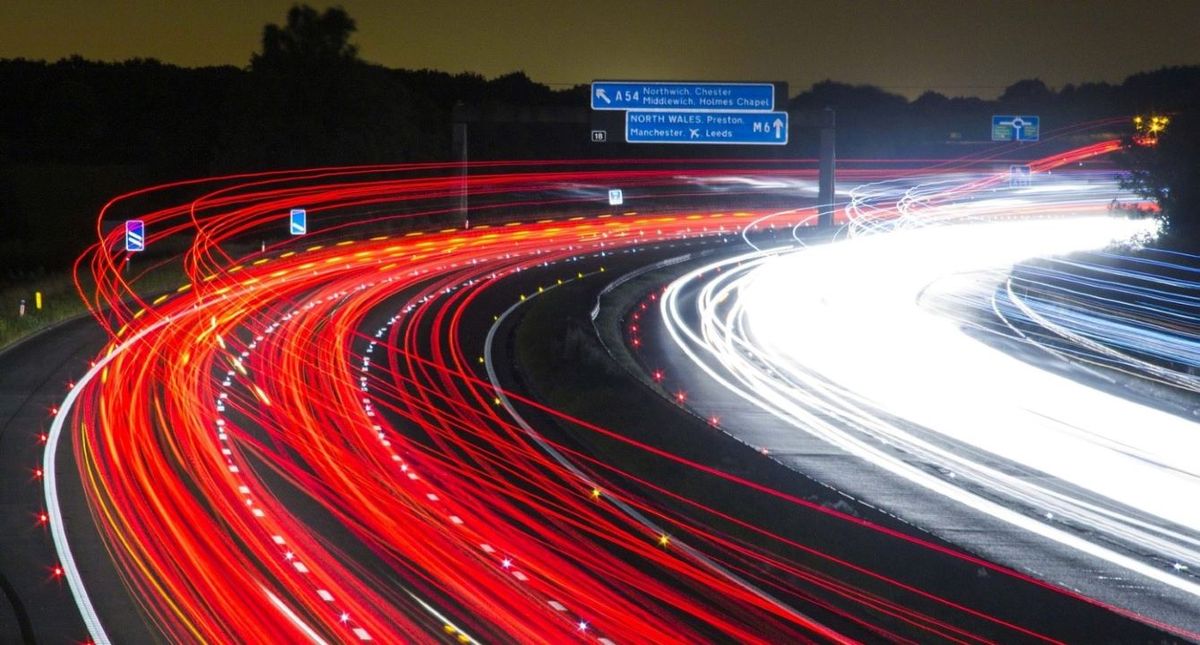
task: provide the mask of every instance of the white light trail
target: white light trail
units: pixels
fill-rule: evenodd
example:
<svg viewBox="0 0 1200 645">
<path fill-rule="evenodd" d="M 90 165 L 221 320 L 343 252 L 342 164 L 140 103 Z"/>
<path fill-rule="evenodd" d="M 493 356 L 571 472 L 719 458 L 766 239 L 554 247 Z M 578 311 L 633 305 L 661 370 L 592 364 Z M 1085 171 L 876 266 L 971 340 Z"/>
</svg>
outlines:
<svg viewBox="0 0 1200 645">
<path fill-rule="evenodd" d="M 846 213 L 861 224 L 856 231 L 892 230 L 792 252 L 759 252 L 700 267 L 671 284 L 661 303 L 668 330 L 684 353 L 717 382 L 788 423 L 781 432 L 806 432 L 889 472 L 1008 523 L 1199 597 L 1200 587 L 1177 566 L 1170 570 L 1062 528 L 1064 521 L 1139 551 L 1194 568 L 1200 561 L 1200 465 L 1200 424 L 1111 394 L 1027 363 L 965 332 L 964 322 L 1005 283 L 1012 265 L 1023 260 L 1099 248 L 1152 233 L 1155 221 L 1072 214 L 1106 201 L 1098 190 L 1076 191 L 1077 186 L 1010 193 L 1002 199 L 956 203 L 937 196 L 944 186 L 930 183 L 906 190 L 877 184 L 855 191 Z M 1012 214 L 1026 216 L 1037 208 L 1065 216 L 992 222 Z M 972 222 L 927 227 L 930 222 Z M 991 500 L 972 491 L 984 486 Z"/>
</svg>

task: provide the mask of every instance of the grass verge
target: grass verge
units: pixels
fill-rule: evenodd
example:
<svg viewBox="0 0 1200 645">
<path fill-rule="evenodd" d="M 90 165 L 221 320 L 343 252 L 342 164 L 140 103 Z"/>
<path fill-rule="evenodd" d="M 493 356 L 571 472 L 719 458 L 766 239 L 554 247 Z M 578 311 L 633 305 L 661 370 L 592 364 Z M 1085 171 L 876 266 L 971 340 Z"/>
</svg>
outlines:
<svg viewBox="0 0 1200 645">
<path fill-rule="evenodd" d="M 40 331 L 63 321 L 87 314 L 87 307 L 77 291 L 73 275 L 67 271 L 55 273 L 10 283 L 0 288 L 0 351 Z M 146 296 L 173 290 L 185 282 L 186 278 L 178 262 L 170 262 L 149 270 L 137 277 L 135 285 L 139 294 Z M 85 293 L 90 293 L 96 287 L 89 275 L 80 283 Z M 42 307 L 38 310 L 36 301 L 39 291 L 42 295 Z M 24 316 L 20 311 L 20 302 L 25 301 Z"/>
</svg>

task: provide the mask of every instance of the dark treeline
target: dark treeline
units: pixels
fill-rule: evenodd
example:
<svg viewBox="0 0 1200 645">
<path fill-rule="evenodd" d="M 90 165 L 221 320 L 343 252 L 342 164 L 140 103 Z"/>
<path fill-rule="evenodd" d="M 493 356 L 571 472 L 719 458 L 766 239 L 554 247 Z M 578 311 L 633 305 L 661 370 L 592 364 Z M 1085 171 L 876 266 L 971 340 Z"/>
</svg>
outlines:
<svg viewBox="0 0 1200 645">
<path fill-rule="evenodd" d="M 556 91 L 517 72 L 488 80 L 477 74 L 451 74 L 430 70 L 394 70 L 353 59 L 307 66 L 256 55 L 249 67 L 181 68 L 145 58 L 109 64 L 74 57 L 56 62 L 0 59 L 0 161 L 13 163 L 130 164 L 152 168 L 158 179 L 248 170 L 348 163 L 375 163 L 450 159 L 450 113 L 454 103 L 581 107 L 587 104 L 586 85 Z M 789 99 L 790 109 L 834 108 L 837 112 L 839 152 L 845 156 L 902 156 L 948 144 L 987 143 L 992 113 L 1039 114 L 1046 129 L 1155 110 L 1170 112 L 1185 108 L 1200 99 L 1200 67 L 1177 67 L 1133 75 L 1120 84 L 1090 83 L 1053 90 L 1037 79 L 1014 83 L 998 99 L 952 98 L 930 91 L 911 101 L 878 88 L 823 81 Z M 515 137 L 510 150 L 501 139 L 479 148 L 493 158 L 552 158 L 587 150 L 587 146 L 563 152 L 553 139 Z M 788 152 L 798 157 L 812 152 L 802 147 Z"/>
<path fill-rule="evenodd" d="M 0 60 L 0 84 L 5 98 L 0 103 L 0 160 L 13 163 L 96 164 L 132 164 L 152 167 L 159 176 L 178 177 L 245 170 L 347 163 L 395 162 L 449 158 L 450 110 L 458 100 L 470 104 L 562 105 L 586 103 L 587 88 L 557 92 L 517 72 L 489 80 L 477 74 L 451 74 L 429 70 L 393 70 L 352 60 L 343 65 L 293 69 L 257 62 L 245 70 L 233 67 L 182 68 L 146 58 L 108 64 L 74 57 L 51 63 L 18 59 Z"/>
<path fill-rule="evenodd" d="M 1125 185 L 1157 203 L 1165 215 L 1166 234 L 1161 241 L 1162 246 L 1191 253 L 1200 253 L 1200 111 L 1189 109 L 1174 114 L 1163 131 L 1150 139 L 1152 146 L 1146 138 L 1130 137 L 1129 144 L 1121 155 L 1121 164 L 1129 170 Z"/>
<path fill-rule="evenodd" d="M 295 6 L 283 24 L 265 26 L 261 46 L 245 67 L 182 68 L 145 58 L 110 64 L 74 57 L 54 62 L 0 59 L 0 279 L 65 266 L 93 237 L 93 216 L 108 197 L 144 185 L 182 178 L 251 170 L 450 159 L 451 112 L 454 105 L 572 106 L 582 110 L 587 104 L 587 85 L 555 90 L 516 72 L 495 78 L 426 70 L 391 69 L 361 61 L 351 40 L 356 24 L 343 10 Z M 790 99 L 789 108 L 832 108 L 837 111 L 839 157 L 956 156 L 987 145 L 991 113 L 1039 114 L 1044 133 L 1069 124 L 1121 117 L 1148 110 L 1176 111 L 1199 101 L 1200 67 L 1175 67 L 1131 76 L 1121 84 L 1089 83 L 1052 89 L 1037 79 L 1018 81 L 994 101 L 927 93 L 912 101 L 877 88 L 824 81 Z M 635 152 L 623 144 L 589 145 L 586 125 L 545 128 L 555 136 L 539 136 L 537 126 L 524 126 L 479 128 L 486 140 L 472 139 L 472 158 L 563 158 L 584 154 L 627 155 Z M 814 134 L 798 130 L 785 150 L 754 149 L 747 154 L 814 155 Z M 636 153 L 660 156 L 711 154 L 705 147 L 670 146 L 661 149 L 639 148 Z"/>
</svg>

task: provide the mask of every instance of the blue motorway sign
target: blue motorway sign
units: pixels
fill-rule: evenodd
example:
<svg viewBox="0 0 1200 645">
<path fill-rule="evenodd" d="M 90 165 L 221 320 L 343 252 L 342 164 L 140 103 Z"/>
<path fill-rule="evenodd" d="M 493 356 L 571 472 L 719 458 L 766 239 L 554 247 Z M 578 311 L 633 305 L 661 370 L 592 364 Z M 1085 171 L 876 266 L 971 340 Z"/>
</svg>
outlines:
<svg viewBox="0 0 1200 645">
<path fill-rule="evenodd" d="M 1031 183 L 1031 166 L 1015 164 L 1010 166 L 1009 175 L 1010 187 L 1028 187 Z"/>
<path fill-rule="evenodd" d="M 591 86 L 591 106 L 593 110 L 686 111 L 722 111 L 767 112 L 775 109 L 775 87 L 770 83 L 649 82 L 594 81 Z"/>
<path fill-rule="evenodd" d="M 290 209 L 289 226 L 290 234 L 294 236 L 306 234 L 306 209 Z"/>
<path fill-rule="evenodd" d="M 1038 116 L 1024 115 L 993 115 L 992 120 L 992 141 L 1039 141 L 1040 120 Z"/>
<path fill-rule="evenodd" d="M 788 141 L 788 114 L 784 112 L 747 113 L 743 112 L 669 112 L 631 111 L 626 113 L 626 143 L 706 144 L 786 145 Z"/>
<path fill-rule="evenodd" d="M 145 250 L 145 229 L 143 220 L 127 220 L 125 223 L 125 250 L 128 252 L 140 252 Z"/>
</svg>

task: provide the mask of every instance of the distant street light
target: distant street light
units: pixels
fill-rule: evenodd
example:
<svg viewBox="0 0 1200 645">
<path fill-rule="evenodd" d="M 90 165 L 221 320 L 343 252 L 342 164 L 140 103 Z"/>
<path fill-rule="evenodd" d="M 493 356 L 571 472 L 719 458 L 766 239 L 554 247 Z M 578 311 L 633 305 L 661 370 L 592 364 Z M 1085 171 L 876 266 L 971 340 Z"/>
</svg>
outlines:
<svg viewBox="0 0 1200 645">
<path fill-rule="evenodd" d="M 1153 146 L 1157 144 L 1159 136 L 1163 133 L 1170 122 L 1170 118 L 1166 116 L 1153 115 L 1145 116 L 1138 115 L 1134 117 L 1133 121 L 1135 133 L 1133 139 L 1134 143 L 1144 146 Z"/>
</svg>

